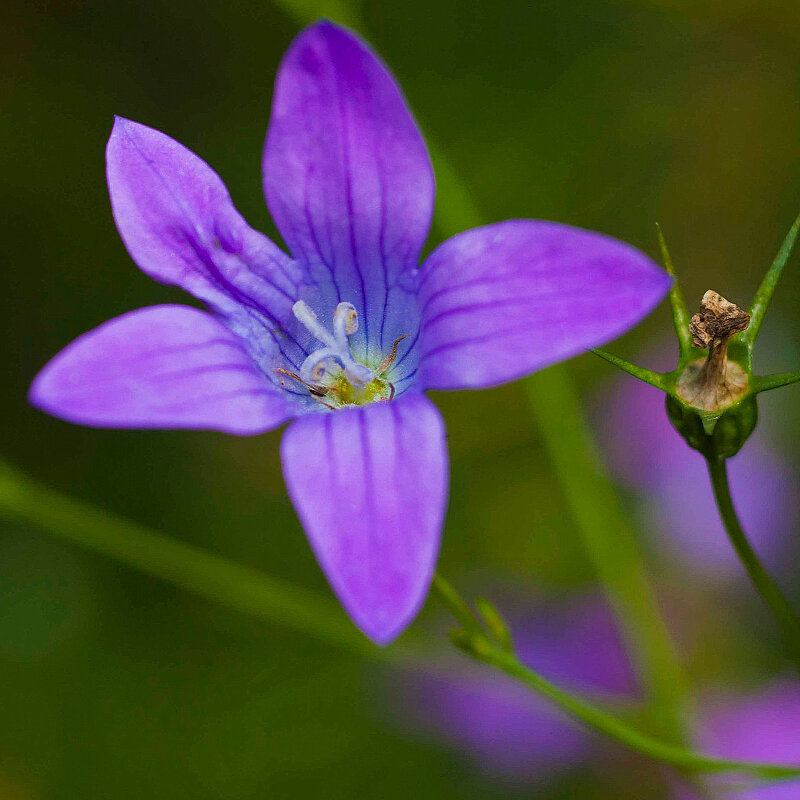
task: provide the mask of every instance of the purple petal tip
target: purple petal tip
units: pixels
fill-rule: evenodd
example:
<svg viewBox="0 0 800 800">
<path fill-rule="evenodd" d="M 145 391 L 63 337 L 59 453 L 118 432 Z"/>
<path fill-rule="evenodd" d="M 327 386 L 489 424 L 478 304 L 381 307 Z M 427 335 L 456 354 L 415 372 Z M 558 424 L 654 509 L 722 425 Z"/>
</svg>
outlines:
<svg viewBox="0 0 800 800">
<path fill-rule="evenodd" d="M 417 614 L 428 592 L 436 560 L 447 493 L 447 458 L 443 423 L 437 409 L 422 395 L 416 394 L 393 401 L 329 414 L 308 416 L 293 423 L 284 435 L 281 452 L 287 487 L 316 556 L 338 598 L 357 626 L 376 644 L 386 645 L 399 635 Z"/>
</svg>

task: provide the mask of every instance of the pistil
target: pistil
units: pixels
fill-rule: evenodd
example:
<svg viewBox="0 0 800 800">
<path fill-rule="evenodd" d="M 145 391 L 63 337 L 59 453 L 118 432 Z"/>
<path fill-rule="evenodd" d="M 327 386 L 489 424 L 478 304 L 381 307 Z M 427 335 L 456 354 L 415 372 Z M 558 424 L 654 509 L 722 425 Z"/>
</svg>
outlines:
<svg viewBox="0 0 800 800">
<path fill-rule="evenodd" d="M 362 405 L 373 402 L 392 400 L 395 395 L 395 387 L 384 376 L 396 359 L 398 343 L 407 336 L 400 336 L 394 343 L 389 353 L 374 370 L 355 360 L 350 349 L 349 339 L 358 329 L 358 315 L 354 306 L 347 302 L 339 302 L 333 314 L 333 332 L 325 328 L 314 311 L 303 301 L 297 301 L 293 307 L 294 316 L 323 346 L 308 355 L 297 373 L 281 368 L 276 369 L 277 373 L 295 380 L 307 389 L 312 398 L 330 410 L 349 405 Z"/>
</svg>

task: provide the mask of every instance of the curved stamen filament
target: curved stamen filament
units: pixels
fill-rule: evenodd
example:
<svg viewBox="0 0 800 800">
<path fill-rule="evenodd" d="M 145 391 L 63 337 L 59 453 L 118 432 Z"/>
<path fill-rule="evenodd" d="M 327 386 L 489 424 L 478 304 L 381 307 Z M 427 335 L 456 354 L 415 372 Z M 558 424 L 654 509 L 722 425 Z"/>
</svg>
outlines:
<svg viewBox="0 0 800 800">
<path fill-rule="evenodd" d="M 289 377 L 303 385 L 317 402 L 330 409 L 394 399 L 397 387 L 383 376 L 396 360 L 398 345 L 407 335 L 398 338 L 387 355 L 374 370 L 353 358 L 348 338 L 358 331 L 358 314 L 354 305 L 348 302 L 340 302 L 333 313 L 333 332 L 327 330 L 321 323 L 317 315 L 305 301 L 297 301 L 293 307 L 294 316 L 323 346 L 311 352 L 306 358 L 297 373 L 279 368 L 275 371 Z"/>
<path fill-rule="evenodd" d="M 307 382 L 299 375 L 295 373 L 282 368 L 275 368 L 276 372 L 294 379 L 308 389 L 311 394 L 316 397 L 324 397 L 329 391 L 327 387 L 314 385 Z"/>
<path fill-rule="evenodd" d="M 397 356 L 397 349 L 400 342 L 404 339 L 408 338 L 410 334 L 404 334 L 396 339 L 393 344 L 390 353 L 385 357 L 376 370 L 376 374 L 381 375 L 393 364 Z"/>
<path fill-rule="evenodd" d="M 317 315 L 308 305 L 305 301 L 299 300 L 293 306 L 292 310 L 296 319 L 303 324 L 310 333 L 326 345 L 334 349 L 338 349 L 338 343 L 334 337 L 324 327 L 319 321 Z"/>
<path fill-rule="evenodd" d="M 335 310 L 333 319 L 334 335 L 338 344 L 343 348 L 349 350 L 349 346 L 346 338 L 358 331 L 358 317 L 357 312 L 353 304 L 346 302 L 340 302 Z"/>
</svg>

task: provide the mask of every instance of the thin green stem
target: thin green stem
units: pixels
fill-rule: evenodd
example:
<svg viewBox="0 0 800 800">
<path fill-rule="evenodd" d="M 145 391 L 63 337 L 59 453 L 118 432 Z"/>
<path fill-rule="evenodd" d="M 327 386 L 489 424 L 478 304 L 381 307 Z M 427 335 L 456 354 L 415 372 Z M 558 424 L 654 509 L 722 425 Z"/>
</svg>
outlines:
<svg viewBox="0 0 800 800">
<path fill-rule="evenodd" d="M 669 387 L 667 375 L 650 370 L 631 363 L 626 360 L 598 348 L 593 348 L 591 352 L 607 361 L 618 368 L 626 372 L 634 377 L 663 391 L 668 391 Z"/>
<path fill-rule="evenodd" d="M 672 310 L 674 327 L 679 341 L 680 353 L 681 357 L 686 356 L 691 350 L 693 346 L 690 330 L 690 322 L 691 318 L 666 242 L 661 226 L 656 224 L 657 234 L 665 268 L 673 280 L 669 295 L 670 304 Z"/>
<path fill-rule="evenodd" d="M 800 767 L 747 763 L 711 758 L 683 748 L 662 742 L 640 731 L 595 705 L 559 687 L 522 663 L 514 652 L 494 643 L 484 634 L 477 632 L 463 641 L 463 649 L 477 660 L 495 668 L 527 686 L 585 726 L 598 732 L 641 754 L 684 771 L 704 773 L 737 772 L 764 779 L 788 778 L 800 775 Z M 461 621 L 464 609 L 470 608 L 450 583 L 439 574 L 433 588 L 457 620 Z"/>
<path fill-rule="evenodd" d="M 553 367 L 530 377 L 525 383 L 532 410 L 538 423 L 537 429 L 553 462 L 573 518 L 618 620 L 629 650 L 638 656 L 637 669 L 643 686 L 653 705 L 652 716 L 656 729 L 677 740 L 682 738 L 686 689 L 670 638 L 659 612 L 659 607 L 633 533 L 627 523 L 614 491 L 606 477 L 578 397 L 565 367 Z"/>
<path fill-rule="evenodd" d="M 192 546 L 177 542 L 149 529 L 66 496 L 33 480 L 0 461 L 0 519 L 31 526 L 107 556 L 230 608 L 315 637 L 329 644 L 405 669 L 437 670 L 437 664 L 424 661 L 421 648 L 415 648 L 406 634 L 402 647 L 378 648 L 359 635 L 338 608 L 311 593 Z M 589 703 L 567 694 L 537 675 L 526 681 L 556 705 L 591 727 L 658 760 L 692 769 L 715 771 L 726 768 L 763 777 L 775 777 L 800 774 L 800 769 L 725 762 L 729 767 L 720 767 L 721 762 L 672 748 L 640 734 L 622 722 Z M 442 576 L 437 576 L 433 586 L 460 622 L 474 622 L 474 635 L 485 638 L 468 605 Z M 501 660 L 497 665 L 508 672 Z"/>
<path fill-rule="evenodd" d="M 753 391 L 758 393 L 793 384 L 800 381 L 800 373 L 784 373 L 758 377 L 753 378 Z"/>
<path fill-rule="evenodd" d="M 740 772 L 763 778 L 787 778 L 800 775 L 800 768 L 737 762 L 706 757 L 680 747 L 659 741 L 633 728 L 612 715 L 574 695 L 564 691 L 520 662 L 518 657 L 493 647 L 486 661 L 510 676 L 531 687 L 540 694 L 546 697 L 564 711 L 587 726 L 646 756 L 685 771 L 713 773 L 726 772 Z"/>
<path fill-rule="evenodd" d="M 459 622 L 467 632 L 482 635 L 483 630 L 476 616 L 470 607 L 455 589 L 440 573 L 436 572 L 433 579 L 432 586 L 450 612 Z"/>
<path fill-rule="evenodd" d="M 751 319 L 748 327 L 741 336 L 743 342 L 751 348 L 756 339 L 780 277 L 793 249 L 797 236 L 800 231 L 800 216 L 798 216 L 783 242 L 771 266 L 755 294 L 750 310 Z"/>
<path fill-rule="evenodd" d="M 736 513 L 731 496 L 725 459 L 712 457 L 707 462 L 713 489 L 721 519 L 737 554 L 745 567 L 754 585 L 765 601 L 779 626 L 787 652 L 800 671 L 800 620 L 777 585 L 763 566 L 749 542 Z"/>
<path fill-rule="evenodd" d="M 0 518 L 26 524 L 118 560 L 135 568 L 226 606 L 314 636 L 330 643 L 363 653 L 370 653 L 375 649 L 367 639 L 360 635 L 337 607 L 312 593 L 188 544 L 179 542 L 147 528 L 60 493 L 29 478 L 0 460 Z"/>
</svg>

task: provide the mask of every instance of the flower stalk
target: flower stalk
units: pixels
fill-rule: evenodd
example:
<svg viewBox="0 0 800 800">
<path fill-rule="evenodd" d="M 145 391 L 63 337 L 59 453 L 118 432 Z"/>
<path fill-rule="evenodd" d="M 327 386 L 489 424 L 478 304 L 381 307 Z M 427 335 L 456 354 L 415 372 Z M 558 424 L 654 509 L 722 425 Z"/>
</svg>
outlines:
<svg viewBox="0 0 800 800">
<path fill-rule="evenodd" d="M 712 290 L 705 293 L 699 312 L 689 319 L 687 308 L 676 280 L 669 295 L 680 352 L 679 364 L 672 372 L 659 374 L 629 363 L 613 355 L 595 351 L 600 356 L 629 374 L 666 392 L 668 415 L 673 425 L 691 447 L 701 453 L 706 460 L 719 513 L 732 545 L 756 588 L 768 606 L 781 632 L 787 653 L 800 671 L 800 619 L 759 560 L 739 522 L 730 493 L 725 462 L 739 451 L 756 427 L 758 417 L 756 399 L 758 393 L 800 382 L 800 371 L 762 377 L 753 374 L 753 353 L 755 341 L 780 277 L 800 231 L 799 216 L 789 231 L 756 293 L 748 313 Z M 675 278 L 675 271 L 660 228 L 658 234 L 667 271 Z"/>
<path fill-rule="evenodd" d="M 201 549 L 171 539 L 155 531 L 72 498 L 36 482 L 0 460 L 0 518 L 30 526 L 116 560 L 221 605 L 316 638 L 328 644 L 404 669 L 436 669 L 424 660 L 424 651 L 413 635 L 406 634 L 401 643 L 389 648 L 377 648 L 357 633 L 335 606 L 307 591 Z M 716 759 L 664 743 L 639 731 L 602 709 L 563 690 L 523 665 L 508 647 L 510 639 L 496 632 L 500 642 L 485 635 L 482 624 L 456 590 L 438 574 L 433 587 L 459 622 L 469 625 L 458 638 L 463 650 L 472 642 L 472 656 L 525 684 L 583 724 L 652 759 L 683 770 L 704 773 L 736 772 L 762 781 L 800 777 L 800 767 Z"/>
<path fill-rule="evenodd" d="M 705 757 L 675 745 L 665 743 L 637 730 L 615 716 L 579 697 L 562 689 L 523 663 L 514 651 L 482 630 L 482 619 L 470 611 L 469 630 L 458 628 L 451 632 L 451 640 L 470 657 L 507 675 L 544 697 L 583 725 L 610 738 L 634 751 L 687 773 L 718 773 L 737 772 L 761 779 L 779 779 L 792 777 L 797 773 L 793 767 L 757 765 Z M 443 603 L 459 622 L 463 621 L 464 609 L 469 607 L 454 588 L 440 574 L 432 585 Z"/>
<path fill-rule="evenodd" d="M 800 620 L 778 586 L 763 566 L 751 545 L 740 523 L 733 503 L 728 480 L 726 461 L 724 458 L 708 458 L 707 463 L 712 485 L 720 516 L 732 544 L 754 585 L 766 603 L 779 626 L 785 648 L 800 672 Z"/>
</svg>

